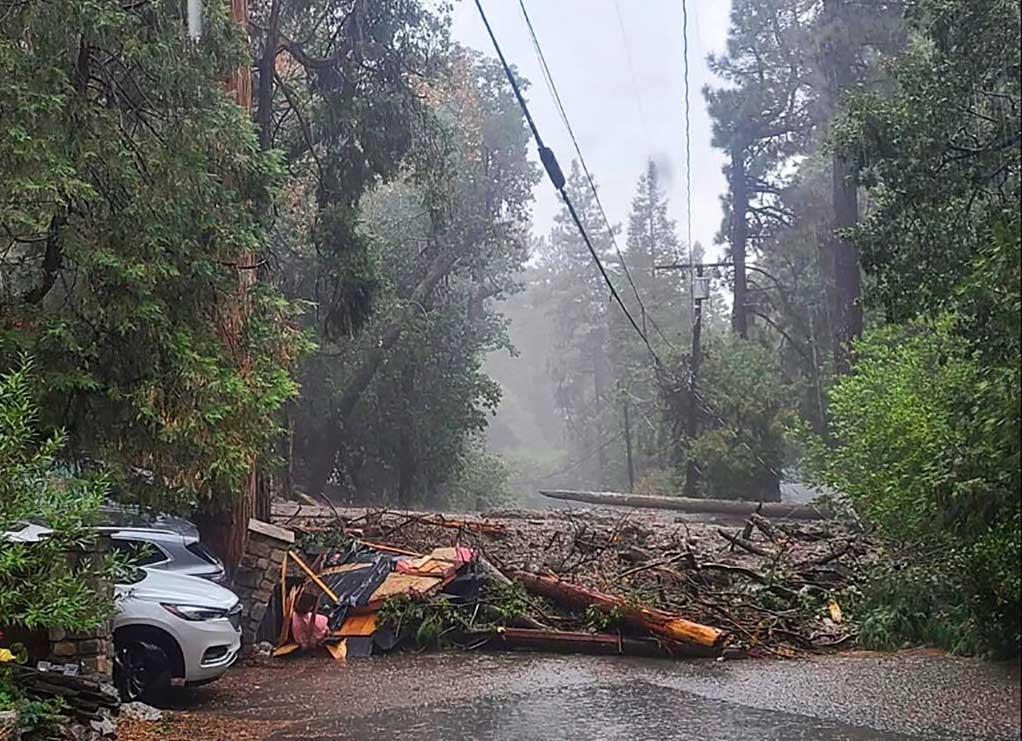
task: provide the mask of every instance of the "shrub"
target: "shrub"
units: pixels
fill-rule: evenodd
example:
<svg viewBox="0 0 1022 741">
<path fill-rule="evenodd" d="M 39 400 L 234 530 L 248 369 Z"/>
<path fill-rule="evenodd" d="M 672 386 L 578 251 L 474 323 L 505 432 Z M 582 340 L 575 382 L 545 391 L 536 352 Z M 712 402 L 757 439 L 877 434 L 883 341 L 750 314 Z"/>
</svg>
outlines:
<svg viewBox="0 0 1022 741">
<path fill-rule="evenodd" d="M 58 476 L 55 457 L 62 445 L 62 435 L 54 435 L 40 442 L 35 430 L 37 414 L 31 386 L 31 363 L 25 362 L 17 369 L 0 375 L 0 533 L 20 530 L 28 520 L 46 524 L 54 532 L 38 542 L 22 543 L 0 536 L 0 625 L 19 626 L 29 629 L 57 627 L 73 630 L 85 630 L 95 626 L 110 615 L 113 607 L 111 599 L 100 599 L 90 584 L 95 576 L 111 576 L 113 564 L 106 564 L 106 574 L 94 573 L 91 563 L 74 564 L 68 556 L 90 537 L 87 530 L 105 496 L 106 486 L 104 480 L 85 481 Z"/>
<path fill-rule="evenodd" d="M 692 443 L 691 452 L 700 468 L 703 493 L 712 498 L 779 500 L 779 477 L 774 474 L 785 468 L 785 428 L 795 394 L 784 381 L 775 352 L 758 343 L 727 335 L 707 342 L 700 389 L 706 408 L 702 410 L 702 431 Z"/>
<path fill-rule="evenodd" d="M 899 578 L 912 575 L 907 587 L 893 590 L 894 578 L 876 590 L 881 600 L 867 603 L 874 618 L 881 603 L 906 605 L 906 590 L 921 590 L 912 609 L 933 612 L 937 603 L 946 605 L 960 625 L 972 627 L 950 631 L 942 638 L 937 631 L 909 625 L 893 614 L 884 626 L 910 640 L 924 640 L 960 650 L 971 643 L 962 637 L 962 630 L 971 630 L 984 646 L 1015 654 L 1019 646 L 1020 579 L 1019 418 L 1019 382 L 1017 366 L 987 362 L 962 336 L 960 319 L 950 314 L 938 319 L 888 327 L 872 332 L 858 344 L 853 374 L 840 380 L 832 391 L 830 409 L 834 443 L 830 448 L 819 443 L 811 448 L 810 466 L 819 480 L 847 494 L 859 510 L 908 555 L 919 554 Z M 960 609 L 966 611 L 972 621 L 961 620 Z M 929 571 L 934 578 L 916 578 Z"/>
</svg>

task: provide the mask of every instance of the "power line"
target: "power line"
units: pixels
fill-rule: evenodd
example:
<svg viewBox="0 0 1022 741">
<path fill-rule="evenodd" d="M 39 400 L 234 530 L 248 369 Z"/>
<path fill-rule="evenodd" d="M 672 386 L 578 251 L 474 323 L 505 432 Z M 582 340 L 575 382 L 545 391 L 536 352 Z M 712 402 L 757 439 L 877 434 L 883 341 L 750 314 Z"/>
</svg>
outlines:
<svg viewBox="0 0 1022 741">
<path fill-rule="evenodd" d="M 510 85 L 536 142 L 540 157 L 549 178 L 564 202 L 611 294 L 635 331 L 642 340 L 650 354 L 657 368 L 663 369 L 664 365 L 644 332 L 625 305 L 597 253 L 565 187 L 566 183 L 563 173 L 552 150 L 545 145 L 518 84 L 491 27 L 480 0 L 474 1 Z M 718 415 L 710 407 L 706 400 L 697 394 L 693 394 L 707 413 L 711 415 L 769 471 L 779 477 L 778 473 L 762 459 L 750 445 Z M 687 47 L 686 39 L 686 142 L 689 138 L 687 121 L 688 103 Z M 689 200 L 689 222 L 691 222 L 691 209 Z"/>
<path fill-rule="evenodd" d="M 532 132 L 538 148 L 540 159 L 552 183 L 564 202 L 572 219 L 580 233 L 610 292 L 611 296 L 617 303 L 633 328 L 642 340 L 657 366 L 662 367 L 660 359 L 645 333 L 636 321 L 621 298 L 598 254 L 593 245 L 585 228 L 565 187 L 566 183 L 563 173 L 552 150 L 544 145 L 543 141 L 519 86 L 490 25 L 480 0 L 475 0 L 475 4 L 516 98 Z"/>
<path fill-rule="evenodd" d="M 684 86 L 685 149 L 686 185 L 686 242 L 689 255 L 689 265 L 695 264 L 692 240 L 691 170 L 690 96 L 689 73 L 688 24 L 688 15 L 687 0 L 682 0 L 683 40 Z M 690 290 L 690 301 L 694 306 L 694 276 L 690 268 L 689 282 Z"/>
<path fill-rule="evenodd" d="M 652 141 L 649 127 L 641 93 L 641 87 L 638 82 L 638 78 L 635 67 L 626 29 L 620 7 L 619 0 L 614 0 L 613 4 L 617 18 L 629 71 L 633 85 L 633 92 L 635 96 L 637 104 L 637 109 L 641 123 L 648 140 Z"/>
<path fill-rule="evenodd" d="M 661 329 L 652 316 L 648 314 L 619 245 L 614 231 L 601 199 L 596 185 L 564 107 L 555 82 L 548 66 L 540 43 L 523 0 L 519 0 L 519 5 L 526 24 L 549 91 L 573 145 L 574 149 L 594 197 L 608 234 L 640 310 L 644 334 L 647 320 L 672 351 L 676 350 L 673 343 Z"/>
</svg>

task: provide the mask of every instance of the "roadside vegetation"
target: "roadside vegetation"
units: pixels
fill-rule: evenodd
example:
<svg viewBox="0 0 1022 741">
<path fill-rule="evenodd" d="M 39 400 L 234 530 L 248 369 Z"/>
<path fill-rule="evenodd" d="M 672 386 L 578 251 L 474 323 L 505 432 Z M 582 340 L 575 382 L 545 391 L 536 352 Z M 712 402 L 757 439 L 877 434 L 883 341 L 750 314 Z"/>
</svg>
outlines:
<svg viewBox="0 0 1022 741">
<path fill-rule="evenodd" d="M 541 236 L 531 218 L 532 192 L 541 179 L 525 120 L 496 61 L 452 42 L 450 5 L 416 0 L 252 0 L 249 40 L 221 5 L 207 4 L 201 41 L 186 38 L 182 3 L 161 0 L 125 5 L 29 0 L 0 11 L 0 526 L 42 514 L 59 535 L 31 554 L 5 543 L 0 554 L 0 624 L 82 626 L 110 611 L 52 551 L 74 543 L 106 494 L 193 515 L 213 547 L 233 555 L 249 515 L 269 517 L 270 498 L 301 494 L 347 504 L 472 510 L 521 502 L 520 492 L 559 486 L 665 494 L 776 499 L 787 471 L 801 470 L 849 497 L 861 520 L 888 542 L 886 564 L 857 596 L 851 613 L 867 646 L 926 642 L 963 652 L 1019 652 L 1020 159 L 1019 5 L 1007 0 L 922 0 L 916 3 L 847 3 L 830 0 L 734 0 L 727 49 L 708 61 L 722 83 L 703 92 L 729 183 L 702 318 L 701 368 L 693 395 L 693 311 L 689 269 L 661 270 L 663 264 L 709 261 L 707 245 L 686 244 L 670 211 L 664 166 L 637 155 L 635 196 L 625 225 L 607 224 L 584 167 L 562 154 L 568 193 L 643 337 L 613 303 L 567 210 Z M 87 461 L 103 472 L 97 480 L 53 484 L 57 464 Z M 242 107 L 224 83 L 251 68 L 252 99 Z"/>
<path fill-rule="evenodd" d="M 48 537 L 32 544 L 0 538 L 0 619 L 8 648 L 0 649 L 0 710 L 17 709 L 22 726 L 31 729 L 52 721 L 60 705 L 30 699 L 24 696 L 11 677 L 15 665 L 25 660 L 25 646 L 17 641 L 16 631 L 57 628 L 75 632 L 92 628 L 112 616 L 113 604 L 110 595 L 99 590 L 113 578 L 117 565 L 110 559 L 98 564 L 89 558 L 80 558 L 82 547 L 94 537 L 88 531 L 108 490 L 104 480 L 84 480 L 60 475 L 58 457 L 65 440 L 59 432 L 44 440 L 38 437 L 38 410 L 34 397 L 37 390 L 32 363 L 25 361 L 17 368 L 0 375 L 0 501 L 0 533 L 18 532 L 31 523 L 45 523 L 54 532 Z"/>
</svg>

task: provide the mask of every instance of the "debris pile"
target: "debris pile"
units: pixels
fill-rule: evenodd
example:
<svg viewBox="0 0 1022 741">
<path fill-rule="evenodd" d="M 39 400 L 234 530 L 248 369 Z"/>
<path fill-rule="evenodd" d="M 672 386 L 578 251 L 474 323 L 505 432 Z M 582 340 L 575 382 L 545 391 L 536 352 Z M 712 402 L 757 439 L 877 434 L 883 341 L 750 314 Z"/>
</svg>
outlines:
<svg viewBox="0 0 1022 741">
<path fill-rule="evenodd" d="M 90 677 L 78 676 L 76 672 L 63 671 L 61 666 L 40 662 L 42 669 L 19 665 L 13 668 L 15 681 L 30 697 L 46 700 L 58 698 L 63 702 L 62 712 L 68 716 L 68 723 L 62 729 L 66 738 L 85 739 L 112 738 L 116 736 L 116 724 L 114 714 L 120 705 L 118 693 L 112 685 Z"/>
<path fill-rule="evenodd" d="M 848 647 L 855 639 L 855 629 L 842 615 L 843 592 L 860 580 L 877 553 L 869 538 L 849 523 L 771 519 L 754 512 L 745 519 L 719 525 L 636 510 L 622 514 L 605 510 L 503 511 L 477 516 L 383 510 L 340 510 L 280 503 L 275 510 L 275 521 L 299 533 L 300 553 L 290 555 L 302 578 L 281 574 L 278 656 L 298 649 L 288 626 L 299 593 L 314 590 L 328 619 L 327 645 L 335 657 L 360 656 L 408 643 L 457 645 L 475 649 L 515 649 L 662 656 L 793 656 Z"/>
</svg>

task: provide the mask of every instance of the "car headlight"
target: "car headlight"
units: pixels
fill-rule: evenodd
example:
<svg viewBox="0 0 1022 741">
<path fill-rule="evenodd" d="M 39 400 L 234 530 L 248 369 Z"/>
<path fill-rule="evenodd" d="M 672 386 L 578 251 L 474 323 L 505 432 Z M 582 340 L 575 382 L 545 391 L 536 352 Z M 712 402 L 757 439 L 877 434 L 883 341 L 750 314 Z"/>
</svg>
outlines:
<svg viewBox="0 0 1022 741">
<path fill-rule="evenodd" d="M 179 618 L 190 621 L 205 621 L 226 618 L 228 615 L 228 611 L 223 609 L 190 605 L 161 603 L 162 607 Z"/>
</svg>

